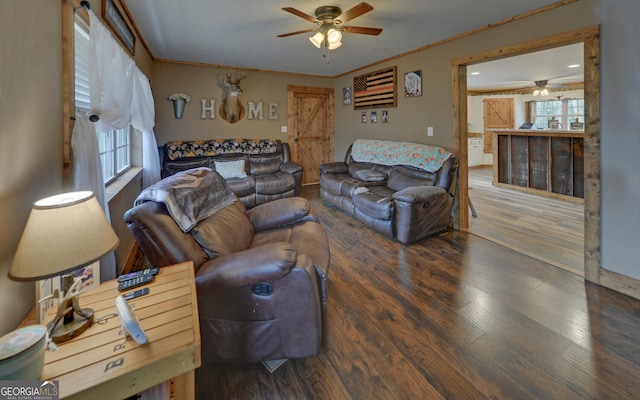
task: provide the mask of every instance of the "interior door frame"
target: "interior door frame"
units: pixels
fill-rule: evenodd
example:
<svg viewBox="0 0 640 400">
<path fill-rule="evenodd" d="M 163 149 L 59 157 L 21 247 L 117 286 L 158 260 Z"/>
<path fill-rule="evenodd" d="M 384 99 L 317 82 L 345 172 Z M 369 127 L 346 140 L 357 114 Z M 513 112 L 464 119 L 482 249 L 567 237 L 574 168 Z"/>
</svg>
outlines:
<svg viewBox="0 0 640 400">
<path fill-rule="evenodd" d="M 467 66 L 483 62 L 500 59 L 560 46 L 578 43 L 584 43 L 584 89 L 585 93 L 584 180 L 585 191 L 584 206 L 585 225 L 584 246 L 584 278 L 588 281 L 608 286 L 601 278 L 606 275 L 600 264 L 601 260 L 600 245 L 600 225 L 601 211 L 600 194 L 601 190 L 600 173 L 600 28 L 596 25 L 475 54 L 458 58 L 452 60 L 453 116 L 453 144 L 454 152 L 459 155 L 459 177 L 456 192 L 455 212 L 453 224 L 455 229 L 469 231 L 468 165 L 467 142 L 468 138 L 467 123 Z"/>
</svg>

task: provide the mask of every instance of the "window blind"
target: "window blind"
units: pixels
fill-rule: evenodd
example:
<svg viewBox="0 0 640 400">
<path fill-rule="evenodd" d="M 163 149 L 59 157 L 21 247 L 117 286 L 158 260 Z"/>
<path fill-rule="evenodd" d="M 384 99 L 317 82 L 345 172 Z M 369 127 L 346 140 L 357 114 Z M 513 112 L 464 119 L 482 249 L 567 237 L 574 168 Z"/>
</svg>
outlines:
<svg viewBox="0 0 640 400">
<path fill-rule="evenodd" d="M 90 108 L 89 75 L 89 39 L 88 28 L 84 22 L 77 16 L 74 23 L 74 46 L 75 82 L 75 103 L 76 113 L 81 112 L 88 112 Z"/>
</svg>

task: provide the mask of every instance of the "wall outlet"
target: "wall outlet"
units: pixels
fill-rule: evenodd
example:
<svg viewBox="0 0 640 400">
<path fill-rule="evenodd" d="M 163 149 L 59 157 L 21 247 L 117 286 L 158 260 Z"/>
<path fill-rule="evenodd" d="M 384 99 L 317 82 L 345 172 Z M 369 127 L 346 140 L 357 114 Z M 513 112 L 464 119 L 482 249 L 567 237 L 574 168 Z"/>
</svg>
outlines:
<svg viewBox="0 0 640 400">
<path fill-rule="evenodd" d="M 287 126 L 281 126 L 281 133 L 287 133 Z"/>
<path fill-rule="evenodd" d="M 433 136 L 434 134 L 433 129 L 434 128 L 430 126 L 429 125 L 428 130 L 427 132 L 428 136 Z"/>
</svg>

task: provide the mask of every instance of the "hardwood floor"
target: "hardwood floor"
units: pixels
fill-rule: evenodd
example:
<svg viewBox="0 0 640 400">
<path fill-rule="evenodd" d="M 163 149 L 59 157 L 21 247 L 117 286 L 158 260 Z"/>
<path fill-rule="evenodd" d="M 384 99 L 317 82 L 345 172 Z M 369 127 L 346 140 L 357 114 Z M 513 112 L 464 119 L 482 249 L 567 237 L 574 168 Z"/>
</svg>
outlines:
<svg viewBox="0 0 640 400">
<path fill-rule="evenodd" d="M 469 196 L 479 216 L 469 218 L 469 232 L 480 236 L 517 251 L 578 274 L 584 277 L 584 205 L 580 203 L 570 202 L 492 186 L 492 168 L 469 169 Z"/>
<path fill-rule="evenodd" d="M 329 273 L 328 332 L 321 353 L 316 357 L 289 361 L 271 374 L 260 364 L 244 365 L 210 364 L 197 369 L 198 399 L 495 399 L 640 399 L 640 301 L 594 285 L 584 283 L 581 277 L 465 232 L 451 232 L 430 237 L 408 246 L 387 239 L 340 211 L 323 204 L 318 197 L 318 186 L 303 188 L 303 195 L 310 199 L 313 211 L 320 217 L 329 234 L 331 251 L 331 269 Z"/>
</svg>

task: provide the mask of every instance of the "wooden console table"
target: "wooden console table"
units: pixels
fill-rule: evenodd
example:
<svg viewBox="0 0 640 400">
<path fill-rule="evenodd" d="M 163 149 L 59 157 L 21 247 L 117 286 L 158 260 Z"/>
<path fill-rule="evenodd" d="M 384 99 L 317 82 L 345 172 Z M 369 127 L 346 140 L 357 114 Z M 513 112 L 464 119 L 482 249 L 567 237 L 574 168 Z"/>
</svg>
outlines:
<svg viewBox="0 0 640 400">
<path fill-rule="evenodd" d="M 151 283 L 143 287 L 149 287 L 149 294 L 129 301 L 138 317 L 149 341 L 146 345 L 139 345 L 129 337 L 124 341 L 121 331 L 121 326 L 114 300 L 120 293 L 117 289 L 117 280 L 108 281 L 80 296 L 80 306 L 93 308 L 95 313 L 95 323 L 78 337 L 59 345 L 58 351 L 46 351 L 44 370 L 40 380 L 59 380 L 60 399 L 122 399 L 174 378 L 175 399 L 195 399 L 195 369 L 201 365 L 200 333 L 193 263 L 187 262 L 162 268 Z M 23 325 L 36 323 L 32 312 L 29 320 L 24 321 Z"/>
<path fill-rule="evenodd" d="M 493 179 L 496 186 L 507 186 L 511 188 L 548 196 L 581 202 L 584 197 L 584 133 L 580 131 L 555 130 L 507 129 L 497 129 L 492 131 L 494 135 L 493 152 L 494 167 L 493 172 Z"/>
</svg>

